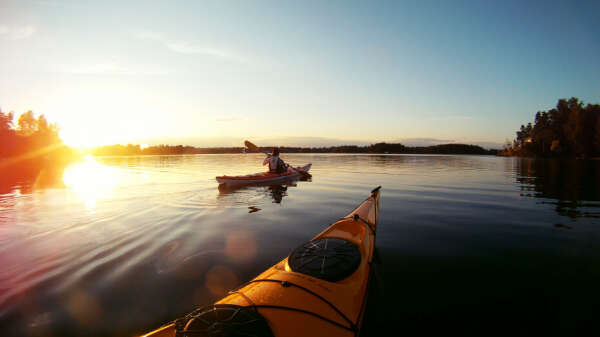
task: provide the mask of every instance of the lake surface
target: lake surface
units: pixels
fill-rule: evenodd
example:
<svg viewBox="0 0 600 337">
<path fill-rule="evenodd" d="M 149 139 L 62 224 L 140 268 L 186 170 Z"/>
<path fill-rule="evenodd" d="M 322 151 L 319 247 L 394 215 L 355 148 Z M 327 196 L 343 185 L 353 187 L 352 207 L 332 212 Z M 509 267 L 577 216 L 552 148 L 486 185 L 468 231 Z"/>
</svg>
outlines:
<svg viewBox="0 0 600 337">
<path fill-rule="evenodd" d="M 294 164 L 313 163 L 312 179 L 281 186 L 261 186 L 231 191 L 220 191 L 213 177 L 224 174 L 235 175 L 261 171 L 262 154 L 86 158 L 63 169 L 47 169 L 35 174 L 0 174 L 0 336 L 85 335 L 125 336 L 142 333 L 220 298 L 228 291 L 263 271 L 352 209 L 367 196 L 373 187 L 383 185 L 377 243 L 382 262 L 382 289 L 370 308 L 365 334 L 376 335 L 375 327 L 389 329 L 398 334 L 525 335 L 574 335 L 596 330 L 600 293 L 600 161 L 562 161 L 473 156 L 378 155 L 283 155 L 284 160 Z"/>
</svg>

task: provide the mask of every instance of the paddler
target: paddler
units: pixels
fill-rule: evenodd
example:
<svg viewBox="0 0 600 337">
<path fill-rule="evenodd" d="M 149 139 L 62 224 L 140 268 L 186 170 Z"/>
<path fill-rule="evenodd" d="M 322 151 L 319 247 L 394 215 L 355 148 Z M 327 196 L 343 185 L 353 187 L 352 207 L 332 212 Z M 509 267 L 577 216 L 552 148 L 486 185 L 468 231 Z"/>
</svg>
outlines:
<svg viewBox="0 0 600 337">
<path fill-rule="evenodd" d="M 274 147 L 272 153 L 267 155 L 267 156 L 263 162 L 263 165 L 269 165 L 269 172 L 271 173 L 275 173 L 280 174 L 286 172 L 288 168 L 288 166 L 279 156 L 280 152 L 278 147 Z"/>
</svg>

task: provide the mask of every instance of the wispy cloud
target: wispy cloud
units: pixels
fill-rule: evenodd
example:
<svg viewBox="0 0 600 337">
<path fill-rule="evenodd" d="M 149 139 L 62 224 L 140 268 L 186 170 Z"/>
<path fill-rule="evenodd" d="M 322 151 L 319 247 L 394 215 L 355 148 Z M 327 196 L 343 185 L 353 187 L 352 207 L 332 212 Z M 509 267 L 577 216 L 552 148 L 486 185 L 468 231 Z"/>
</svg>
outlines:
<svg viewBox="0 0 600 337">
<path fill-rule="evenodd" d="M 160 69 L 144 69 L 124 67 L 113 63 L 98 63 L 94 64 L 64 65 L 59 65 L 56 69 L 58 72 L 75 74 L 86 75 L 164 75 L 169 73 L 169 71 Z"/>
<path fill-rule="evenodd" d="M 240 56 L 230 51 L 194 42 L 172 39 L 168 37 L 163 33 L 157 32 L 140 32 L 135 34 L 136 37 L 143 40 L 154 41 L 161 44 L 169 50 L 176 53 L 191 55 L 205 55 L 246 64 L 247 60 Z"/>
<path fill-rule="evenodd" d="M 4 25 L 0 25 L 0 38 L 7 40 L 19 40 L 28 38 L 32 36 L 36 32 L 36 28 L 30 25 L 18 27 L 12 27 Z"/>
</svg>

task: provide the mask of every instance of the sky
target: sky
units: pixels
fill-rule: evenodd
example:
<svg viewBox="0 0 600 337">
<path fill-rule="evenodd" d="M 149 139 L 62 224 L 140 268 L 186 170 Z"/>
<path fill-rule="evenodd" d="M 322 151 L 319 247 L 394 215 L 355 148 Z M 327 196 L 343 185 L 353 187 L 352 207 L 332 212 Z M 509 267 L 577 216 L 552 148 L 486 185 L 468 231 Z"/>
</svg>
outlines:
<svg viewBox="0 0 600 337">
<path fill-rule="evenodd" d="M 600 103 L 600 1 L 158 1 L 0 1 L 0 109 L 18 114 L 28 110 L 45 115 L 49 121 L 58 123 L 64 142 L 75 147 L 121 143 L 176 143 L 182 141 L 195 146 L 241 146 L 240 140 L 247 139 L 301 146 L 400 141 L 410 144 L 464 142 L 492 147 L 512 138 L 520 125 L 533 120 L 535 112 L 552 108 L 558 99 L 575 96 L 587 102 Z"/>
</svg>

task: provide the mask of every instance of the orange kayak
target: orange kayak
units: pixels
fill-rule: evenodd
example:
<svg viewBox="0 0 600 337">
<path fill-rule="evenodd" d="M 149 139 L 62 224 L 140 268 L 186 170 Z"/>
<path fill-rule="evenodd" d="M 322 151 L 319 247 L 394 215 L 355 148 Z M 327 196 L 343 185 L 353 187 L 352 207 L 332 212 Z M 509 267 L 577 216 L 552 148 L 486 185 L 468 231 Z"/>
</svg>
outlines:
<svg viewBox="0 0 600 337">
<path fill-rule="evenodd" d="M 143 336 L 161 337 L 166 336 L 213 336 L 226 337 L 249 336 L 331 337 L 342 336 L 358 336 L 364 317 L 375 245 L 375 236 L 379 209 L 380 187 L 376 187 L 367 199 L 345 217 L 337 221 L 311 240 L 299 246 L 287 257 L 247 283 L 230 292 L 228 296 L 209 306 L 197 309 L 188 315 Z"/>
</svg>

